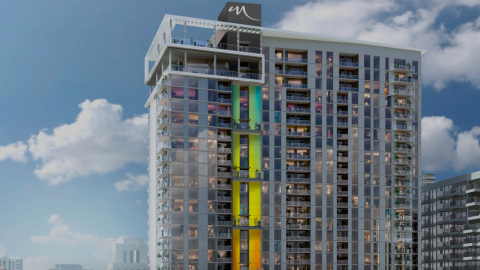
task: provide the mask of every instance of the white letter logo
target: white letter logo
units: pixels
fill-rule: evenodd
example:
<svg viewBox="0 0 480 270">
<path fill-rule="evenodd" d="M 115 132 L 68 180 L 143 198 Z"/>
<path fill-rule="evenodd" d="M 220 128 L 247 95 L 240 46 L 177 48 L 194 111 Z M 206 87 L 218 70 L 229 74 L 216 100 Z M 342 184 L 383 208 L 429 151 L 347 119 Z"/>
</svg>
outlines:
<svg viewBox="0 0 480 270">
<path fill-rule="evenodd" d="M 231 7 L 229 8 L 229 12 L 236 11 L 236 15 L 239 15 L 243 10 L 243 12 L 245 15 L 247 17 L 252 20 L 259 21 L 260 21 L 259 19 L 255 19 L 251 17 L 246 13 L 245 8 L 243 5 L 240 9 L 239 6 L 235 6 L 237 7 Z"/>
</svg>

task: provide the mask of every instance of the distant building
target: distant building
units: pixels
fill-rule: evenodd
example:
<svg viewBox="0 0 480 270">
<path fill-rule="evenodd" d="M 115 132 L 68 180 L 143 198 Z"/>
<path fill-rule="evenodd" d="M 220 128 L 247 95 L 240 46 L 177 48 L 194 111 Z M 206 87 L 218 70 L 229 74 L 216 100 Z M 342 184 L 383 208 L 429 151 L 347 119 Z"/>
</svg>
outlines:
<svg viewBox="0 0 480 270">
<path fill-rule="evenodd" d="M 92 269 L 88 269 L 84 268 L 81 264 L 55 264 L 53 269 L 48 269 L 51 270 L 90 270 Z"/>
<path fill-rule="evenodd" d="M 421 181 L 422 187 L 429 184 L 433 183 L 436 179 L 435 174 L 425 174 L 421 175 Z"/>
<path fill-rule="evenodd" d="M 118 242 L 113 246 L 112 263 L 108 265 L 108 270 L 122 270 L 126 269 L 131 270 L 147 270 L 148 258 L 147 259 L 148 246 L 144 243 L 142 238 L 123 238 L 116 241 Z"/>
<path fill-rule="evenodd" d="M 0 258 L 0 267 L 3 267 L 4 269 L 5 270 L 23 270 L 23 263 L 21 258 L 17 258 L 5 256 L 4 256 Z"/>
</svg>

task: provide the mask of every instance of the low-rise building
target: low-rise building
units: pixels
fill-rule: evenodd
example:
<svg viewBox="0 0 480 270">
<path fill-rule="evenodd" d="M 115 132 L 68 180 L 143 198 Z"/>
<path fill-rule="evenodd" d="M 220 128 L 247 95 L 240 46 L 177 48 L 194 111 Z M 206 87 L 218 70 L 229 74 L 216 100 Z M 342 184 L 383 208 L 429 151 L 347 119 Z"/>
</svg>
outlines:
<svg viewBox="0 0 480 270">
<path fill-rule="evenodd" d="M 0 267 L 3 267 L 4 269 L 5 270 L 23 270 L 23 263 L 22 259 L 17 257 L 18 258 L 14 257 L 2 256 L 4 257 L 0 257 Z"/>
<path fill-rule="evenodd" d="M 113 247 L 112 262 L 108 267 L 108 270 L 122 270 L 126 269 L 131 270 L 147 270 L 148 258 L 147 259 L 148 246 L 144 243 L 142 238 L 120 238 Z"/>
</svg>

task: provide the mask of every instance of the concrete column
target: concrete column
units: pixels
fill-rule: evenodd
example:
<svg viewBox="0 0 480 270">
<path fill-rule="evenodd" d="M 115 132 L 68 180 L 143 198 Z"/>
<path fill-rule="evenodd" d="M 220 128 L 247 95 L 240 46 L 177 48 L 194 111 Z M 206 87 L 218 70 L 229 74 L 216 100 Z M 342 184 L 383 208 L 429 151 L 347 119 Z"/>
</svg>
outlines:
<svg viewBox="0 0 480 270">
<path fill-rule="evenodd" d="M 263 42 L 262 40 L 263 38 L 263 34 L 260 30 L 260 53 L 263 53 L 263 48 L 262 50 L 263 46 L 263 44 L 262 46 Z"/>
<path fill-rule="evenodd" d="M 214 29 L 213 40 L 213 47 L 215 48 L 217 44 L 216 41 L 216 25 L 214 25 Z"/>
<path fill-rule="evenodd" d="M 187 24 L 185 20 L 184 25 L 184 43 L 186 46 L 187 42 Z"/>
<path fill-rule="evenodd" d="M 172 42 L 172 37 L 173 27 L 173 23 L 171 18 L 170 20 L 170 33 L 169 42 Z"/>
<path fill-rule="evenodd" d="M 187 65 L 187 51 L 185 51 L 184 54 L 184 68 L 185 66 L 184 71 L 186 69 Z"/>
<path fill-rule="evenodd" d="M 168 65 L 169 69 L 170 70 L 171 70 L 172 60 L 172 53 L 170 48 L 169 51 L 169 67 Z"/>
<path fill-rule="evenodd" d="M 214 60 L 213 64 L 214 68 L 214 75 L 218 75 L 216 73 L 216 54 L 214 54 Z"/>
<path fill-rule="evenodd" d="M 237 76 L 240 77 L 240 57 L 238 57 L 238 65 Z"/>
<path fill-rule="evenodd" d="M 240 34 L 239 27 L 237 27 L 237 51 L 239 51 L 240 43 L 240 39 L 239 41 L 240 37 Z"/>
</svg>

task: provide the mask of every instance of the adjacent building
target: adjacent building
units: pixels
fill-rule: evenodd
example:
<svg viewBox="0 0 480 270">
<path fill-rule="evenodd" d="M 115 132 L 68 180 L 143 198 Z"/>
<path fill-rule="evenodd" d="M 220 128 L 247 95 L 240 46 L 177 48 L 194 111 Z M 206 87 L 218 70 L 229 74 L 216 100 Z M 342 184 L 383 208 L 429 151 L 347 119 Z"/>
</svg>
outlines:
<svg viewBox="0 0 480 270">
<path fill-rule="evenodd" d="M 49 270 L 90 270 L 92 269 L 88 269 L 84 268 L 81 264 L 56 264 L 53 266 L 55 267 Z"/>
<path fill-rule="evenodd" d="M 426 51 L 414 48 L 287 31 L 261 27 L 260 5 L 228 2 L 216 21 L 172 15 L 165 15 L 145 58 L 145 84 L 150 86 L 150 95 L 145 105 L 149 110 L 149 270 L 249 270 L 305 270 L 316 269 L 367 270 L 415 270 L 421 267 L 419 221 L 421 118 L 421 56 Z"/>
<path fill-rule="evenodd" d="M 429 184 L 433 183 L 436 179 L 435 174 L 423 174 L 421 177 L 421 183 L 422 187 Z"/>
<path fill-rule="evenodd" d="M 2 257 L 0 257 L 0 267 L 4 267 L 5 269 L 6 270 L 23 270 L 23 262 L 21 258 L 20 258 L 4 256 Z"/>
<path fill-rule="evenodd" d="M 144 244 L 143 239 L 139 238 L 119 238 L 113 247 L 112 256 L 112 263 L 108 265 L 108 270 L 147 270 L 147 256 L 148 248 L 147 244 Z"/>
<path fill-rule="evenodd" d="M 461 269 L 470 270 L 480 269 L 480 172 L 474 172 L 474 173 L 462 175 L 430 184 L 422 188 L 422 232 L 423 236 L 422 241 L 422 265 L 424 270 L 428 270 Z"/>
</svg>

